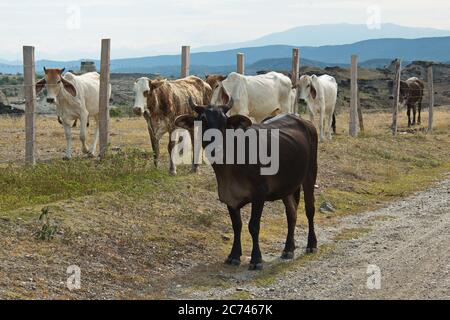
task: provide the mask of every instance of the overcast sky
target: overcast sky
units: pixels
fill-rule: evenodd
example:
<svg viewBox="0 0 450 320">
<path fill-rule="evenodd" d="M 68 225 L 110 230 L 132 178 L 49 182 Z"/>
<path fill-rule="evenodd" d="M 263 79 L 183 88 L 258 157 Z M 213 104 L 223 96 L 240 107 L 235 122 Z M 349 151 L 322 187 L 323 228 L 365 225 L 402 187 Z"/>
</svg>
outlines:
<svg viewBox="0 0 450 320">
<path fill-rule="evenodd" d="M 380 6 L 382 23 L 390 22 L 408 26 L 427 27 L 450 29 L 450 1 L 446 0 L 334 0 L 137 0 L 62 0 L 55 1 L 44 0 L 0 0 L 0 59 L 21 60 L 21 45 L 34 45 L 37 49 L 36 54 L 38 59 L 46 58 L 59 59 L 97 58 L 99 54 L 100 38 L 109 36 L 112 40 L 112 58 L 143 56 L 177 52 L 182 44 L 188 44 L 192 47 L 250 40 L 267 34 L 284 30 L 301 25 L 348 22 L 352 23 L 365 24 L 369 18 L 368 7 Z"/>
</svg>

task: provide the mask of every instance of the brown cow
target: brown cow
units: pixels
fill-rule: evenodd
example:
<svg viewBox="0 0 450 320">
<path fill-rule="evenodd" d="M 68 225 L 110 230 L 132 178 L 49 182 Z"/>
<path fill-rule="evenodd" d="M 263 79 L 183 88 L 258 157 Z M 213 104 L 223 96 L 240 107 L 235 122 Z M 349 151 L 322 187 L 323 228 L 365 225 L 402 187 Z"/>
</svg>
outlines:
<svg viewBox="0 0 450 320">
<path fill-rule="evenodd" d="M 134 86 L 135 96 L 135 104 L 133 110 L 136 115 L 143 115 L 147 122 L 149 133 L 154 154 L 154 162 L 157 167 L 160 153 L 159 143 L 163 135 L 167 133 L 171 136 L 176 129 L 174 122 L 177 116 L 192 112 L 188 104 L 189 97 L 192 97 L 196 103 L 203 104 L 209 104 L 212 93 L 211 87 L 198 77 L 192 76 L 186 78 L 174 81 L 162 80 L 151 80 L 145 77 L 137 80 Z M 171 157 L 170 158 L 170 174 L 176 174 L 176 166 Z M 170 155 L 176 143 L 169 139 L 168 151 Z M 192 171 L 196 172 L 198 166 L 193 159 Z M 193 131 L 190 131 L 192 144 L 194 140 Z"/>
<path fill-rule="evenodd" d="M 416 115 L 418 110 L 418 115 L 417 122 L 420 126 L 421 122 L 421 117 L 422 103 L 424 92 L 425 87 L 423 81 L 422 81 L 416 77 L 412 77 L 405 81 L 400 81 L 400 88 L 399 103 L 402 105 L 406 105 L 407 109 L 408 123 L 408 128 L 416 124 Z M 393 90 L 393 80 L 389 84 L 392 94 L 390 97 L 391 100 L 394 99 Z M 411 109 L 413 112 L 413 118 L 411 122 Z M 417 110 L 415 109 L 417 104 Z"/>
<path fill-rule="evenodd" d="M 212 89 L 213 93 L 217 87 L 220 82 L 224 81 L 227 77 L 222 75 L 206 75 L 205 78 L 206 83 L 208 83 Z"/>
<path fill-rule="evenodd" d="M 317 241 L 314 229 L 315 201 L 314 194 L 318 168 L 317 164 L 318 134 L 313 124 L 291 114 L 283 114 L 259 124 L 253 124 L 249 118 L 241 115 L 236 115 L 229 117 L 225 114 L 233 107 L 233 98 L 227 106 L 196 106 L 191 99 L 190 104 L 196 115 L 190 114 L 178 117 L 175 123 L 179 127 L 191 130 L 197 122 L 202 124 L 202 136 L 211 129 L 222 134 L 221 144 L 217 146 L 219 156 L 215 159 L 209 159 L 216 176 L 220 201 L 227 205 L 234 231 L 234 243 L 230 254 L 225 263 L 231 265 L 239 265 L 242 254 L 241 241 L 241 209 L 248 204 L 252 204 L 251 216 L 249 224 L 249 230 L 253 240 L 253 247 L 249 269 L 259 271 L 262 267 L 262 257 L 259 245 L 260 222 L 265 202 L 282 200 L 285 206 L 288 225 L 288 233 L 282 259 L 294 259 L 295 243 L 294 236 L 301 191 L 303 187 L 306 213 L 308 219 L 309 229 L 307 248 L 307 253 L 314 253 L 317 249 Z M 235 161 L 242 155 L 243 159 L 257 158 L 257 144 L 262 149 L 270 150 L 271 155 L 277 157 L 278 169 L 265 176 L 262 170 L 265 166 L 261 157 L 257 160 L 244 162 Z M 229 149 L 229 130 L 239 139 L 243 138 L 245 142 L 240 147 Z M 206 149 L 211 143 L 204 140 L 202 145 Z M 273 140 L 278 141 L 278 148 L 272 146 Z M 246 140 L 247 135 L 250 140 Z"/>
</svg>

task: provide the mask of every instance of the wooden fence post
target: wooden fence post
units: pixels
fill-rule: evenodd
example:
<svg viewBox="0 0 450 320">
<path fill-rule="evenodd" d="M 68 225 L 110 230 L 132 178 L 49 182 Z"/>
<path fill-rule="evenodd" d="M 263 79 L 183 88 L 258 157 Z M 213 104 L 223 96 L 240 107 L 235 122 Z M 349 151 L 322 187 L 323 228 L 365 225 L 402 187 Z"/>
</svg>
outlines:
<svg viewBox="0 0 450 320">
<path fill-rule="evenodd" d="M 429 65 L 428 72 L 428 80 L 429 96 L 429 115 L 428 128 L 428 132 L 431 133 L 433 132 L 433 119 L 434 99 L 434 84 L 433 67 Z"/>
<path fill-rule="evenodd" d="M 110 49 L 111 43 L 110 39 L 102 39 L 101 46 L 101 59 L 100 82 L 99 107 L 99 129 L 100 137 L 99 135 L 100 151 L 100 157 L 104 157 L 107 151 L 109 140 L 109 98 L 110 70 Z"/>
<path fill-rule="evenodd" d="M 238 53 L 237 56 L 237 73 L 244 75 L 245 71 L 245 60 L 244 53 Z"/>
<path fill-rule="evenodd" d="M 299 53 L 299 49 L 297 48 L 293 48 L 292 55 L 292 62 L 291 79 L 293 86 L 296 87 L 299 77 L 299 76 L 300 70 L 299 72 L 300 64 L 299 60 L 300 58 Z M 291 111 L 296 114 L 298 103 L 298 90 L 297 88 L 294 106 L 294 110 Z"/>
<path fill-rule="evenodd" d="M 190 46 L 182 46 L 181 66 L 181 78 L 184 78 L 189 76 L 190 72 Z"/>
<path fill-rule="evenodd" d="M 36 109 L 36 100 L 35 77 L 35 48 L 31 46 L 24 46 L 23 49 L 24 82 L 25 89 L 24 90 L 26 103 L 25 110 L 25 132 L 26 136 L 25 157 L 26 164 L 34 165 L 36 161 L 35 156 L 35 123 L 36 117 L 35 113 Z"/>
<path fill-rule="evenodd" d="M 401 60 L 396 58 L 395 63 L 395 74 L 393 88 L 393 104 L 392 111 L 393 115 L 392 132 L 394 136 L 397 135 L 398 127 L 397 121 L 399 104 L 400 87 L 401 75 Z"/>
<path fill-rule="evenodd" d="M 351 60 L 351 89 L 350 106 L 349 129 L 349 134 L 353 137 L 357 137 L 358 133 L 358 85 L 357 81 L 358 77 L 358 58 L 356 55 L 352 55 Z"/>
<path fill-rule="evenodd" d="M 365 129 L 364 126 L 364 122 L 363 117 L 362 108 L 359 95 L 359 91 L 358 94 L 358 103 L 357 101 L 358 107 L 358 113 L 359 127 L 360 131 L 364 133 Z"/>
</svg>

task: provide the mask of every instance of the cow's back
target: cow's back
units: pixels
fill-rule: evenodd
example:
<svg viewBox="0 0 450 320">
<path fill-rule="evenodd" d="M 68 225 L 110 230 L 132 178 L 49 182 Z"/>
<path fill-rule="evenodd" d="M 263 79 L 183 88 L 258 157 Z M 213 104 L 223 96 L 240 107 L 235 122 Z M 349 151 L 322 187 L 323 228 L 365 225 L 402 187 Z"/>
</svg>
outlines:
<svg viewBox="0 0 450 320">
<path fill-rule="evenodd" d="M 286 113 L 291 111 L 292 103 L 292 84 L 289 78 L 281 74 L 275 72 L 271 72 L 266 74 L 254 76 L 246 76 L 235 73 L 231 73 L 222 83 L 225 88 L 235 101 L 235 106 L 230 114 L 242 114 L 248 111 L 250 116 L 259 122 L 271 115 L 276 111 Z"/>
<path fill-rule="evenodd" d="M 166 116 L 170 116 L 174 120 L 177 116 L 185 114 L 192 113 L 192 111 L 189 105 L 189 98 L 192 98 L 194 102 L 199 105 L 208 105 L 210 101 L 212 90 L 210 86 L 201 79 L 195 76 L 191 76 L 186 78 L 173 81 L 168 81 L 161 89 L 161 94 L 166 94 L 170 96 L 172 105 L 170 112 L 171 114 L 166 114 Z"/>
<path fill-rule="evenodd" d="M 312 123 L 292 114 L 283 114 L 266 121 L 261 124 L 254 125 L 252 128 L 270 130 L 279 130 L 279 172 L 275 175 L 262 177 L 269 188 L 271 194 L 276 198 L 278 190 L 285 189 L 288 184 L 293 188 L 292 193 L 302 183 L 307 174 L 308 170 L 312 170 L 312 166 L 317 166 L 317 154 L 318 136 L 317 131 Z"/>
<path fill-rule="evenodd" d="M 81 75 L 75 75 L 71 73 L 66 73 L 64 78 L 73 84 L 74 84 L 77 90 L 77 95 L 84 103 L 90 115 L 94 115 L 98 114 L 99 108 L 99 99 L 100 75 L 96 72 L 91 72 Z"/>
</svg>

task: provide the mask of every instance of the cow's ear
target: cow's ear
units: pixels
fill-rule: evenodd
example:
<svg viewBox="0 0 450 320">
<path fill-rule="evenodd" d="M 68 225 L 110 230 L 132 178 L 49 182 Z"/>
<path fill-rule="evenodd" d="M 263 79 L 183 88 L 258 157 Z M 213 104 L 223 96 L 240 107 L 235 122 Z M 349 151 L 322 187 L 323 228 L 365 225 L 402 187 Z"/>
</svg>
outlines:
<svg viewBox="0 0 450 320">
<path fill-rule="evenodd" d="M 316 99 L 317 95 L 317 90 L 316 90 L 314 85 L 312 84 L 311 83 L 310 89 L 310 93 L 312 98 L 315 99 Z"/>
<path fill-rule="evenodd" d="M 77 93 L 76 88 L 68 81 L 63 78 L 61 78 L 62 84 L 63 82 L 64 89 L 68 92 L 74 97 L 76 97 Z"/>
<path fill-rule="evenodd" d="M 154 90 L 155 89 L 157 89 L 162 86 L 165 82 L 165 80 L 150 80 L 149 82 L 150 88 Z"/>
<path fill-rule="evenodd" d="M 240 115 L 236 115 L 229 117 L 227 120 L 227 128 L 236 130 L 241 129 L 245 130 L 249 128 L 253 124 L 251 119 L 246 116 Z"/>
<path fill-rule="evenodd" d="M 59 70 L 60 75 L 62 75 L 64 73 L 65 69 L 65 68 Z"/>
<path fill-rule="evenodd" d="M 194 124 L 195 120 L 194 116 L 190 115 L 184 115 L 177 117 L 175 120 L 175 126 L 188 130 L 192 130 L 194 128 Z"/>
<path fill-rule="evenodd" d="M 35 84 L 36 90 L 36 94 L 38 94 L 42 91 L 46 84 L 46 79 L 44 78 L 42 79 Z"/>
</svg>

